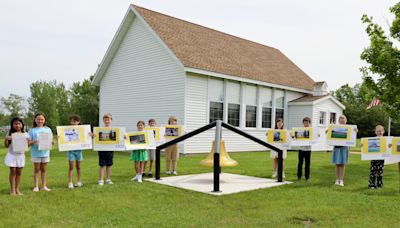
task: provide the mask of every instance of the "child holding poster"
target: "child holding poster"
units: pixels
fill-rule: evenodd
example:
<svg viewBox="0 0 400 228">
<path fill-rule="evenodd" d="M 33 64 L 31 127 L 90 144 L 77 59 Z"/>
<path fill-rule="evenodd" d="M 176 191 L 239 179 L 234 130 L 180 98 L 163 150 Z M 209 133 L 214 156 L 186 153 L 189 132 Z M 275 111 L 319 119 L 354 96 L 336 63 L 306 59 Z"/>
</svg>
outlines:
<svg viewBox="0 0 400 228">
<path fill-rule="evenodd" d="M 133 161 L 134 161 L 134 165 L 136 173 L 136 175 L 132 180 L 137 182 L 142 183 L 142 175 L 145 171 L 145 163 L 148 159 L 148 153 L 146 149 L 140 149 L 136 150 L 133 150 L 131 154 L 130 160 Z M 137 130 L 140 131 L 144 131 L 145 125 L 144 121 L 138 121 L 137 124 Z"/>
<path fill-rule="evenodd" d="M 170 165 L 172 160 L 172 173 L 173 175 L 177 175 L 177 163 L 179 159 L 178 143 L 170 146 L 165 149 L 166 157 L 166 174 L 169 175 L 171 174 L 170 169 Z M 169 125 L 177 125 L 177 118 L 174 116 L 170 116 L 168 122 Z"/>
<path fill-rule="evenodd" d="M 153 164 L 155 159 L 155 149 L 149 149 L 148 151 L 150 156 L 149 169 L 148 176 L 151 177 L 153 176 L 152 173 Z M 154 119 L 149 119 L 148 124 L 149 127 L 156 127 L 156 120 Z M 145 174 L 145 168 L 146 170 L 147 161 L 145 161 L 143 172 L 143 177 Z"/>
<path fill-rule="evenodd" d="M 344 186 L 344 182 L 345 166 L 348 162 L 349 151 L 349 147 L 347 146 L 334 146 L 332 156 L 332 163 L 336 165 L 336 178 L 335 185 Z M 339 124 L 344 126 L 347 122 L 347 118 L 344 114 L 339 117 Z M 359 130 L 355 129 L 356 133 Z"/>
<path fill-rule="evenodd" d="M 311 150 L 311 146 L 301 146 L 298 153 L 298 167 L 297 176 L 299 180 L 300 180 L 302 176 L 302 172 L 303 160 L 305 160 L 305 170 L 304 168 L 305 174 L 305 179 L 308 180 L 310 175 L 310 166 Z M 305 127 L 310 127 L 311 121 L 312 120 L 308 117 L 306 117 L 302 120 L 304 128 Z"/>
<path fill-rule="evenodd" d="M 113 159 L 114 151 L 98 151 L 99 161 L 99 173 L 100 179 L 98 182 L 99 185 L 102 186 L 104 185 L 104 166 L 106 166 L 106 172 L 107 178 L 105 183 L 108 184 L 113 184 L 113 183 L 110 178 L 111 172 L 111 167 L 113 164 Z M 112 123 L 112 116 L 110 113 L 106 113 L 103 117 L 103 122 L 105 127 L 111 127 Z"/>
<path fill-rule="evenodd" d="M 81 181 L 81 179 L 80 164 L 83 158 L 82 154 L 82 150 L 71 150 L 73 151 L 68 151 L 68 158 L 69 164 L 68 179 L 69 181 L 68 188 L 73 189 L 74 187 L 73 181 L 73 177 L 74 161 L 75 161 L 76 170 L 77 174 L 77 182 L 75 186 L 78 187 L 82 187 L 83 185 Z M 74 126 L 79 125 L 81 124 L 81 120 L 79 116 L 77 115 L 73 115 L 68 119 L 70 120 L 70 124 Z"/>
<path fill-rule="evenodd" d="M 384 164 L 384 160 L 371 160 L 370 169 L 370 176 L 368 188 L 379 188 L 383 187 L 383 178 Z M 384 132 L 384 127 L 381 125 L 377 125 L 375 128 L 375 133 L 377 137 L 383 137 L 385 130 Z"/>
<path fill-rule="evenodd" d="M 20 142 L 14 142 L 14 144 L 18 143 L 25 144 L 26 149 L 29 141 L 29 135 L 24 132 L 24 124 L 21 118 L 16 117 L 11 120 L 10 129 L 8 135 L 5 139 L 4 144 L 7 149 L 8 147 L 8 152 L 5 158 L 5 163 L 10 169 L 9 179 L 10 185 L 10 195 L 24 195 L 20 191 L 19 186 L 20 188 L 20 179 L 23 169 L 25 165 L 25 151 L 16 151 L 14 145 L 12 145 L 13 141 L 12 140 L 12 134 L 19 134 Z"/>
<path fill-rule="evenodd" d="M 275 151 L 271 150 L 270 152 L 270 156 L 273 160 L 273 173 L 272 177 L 274 178 L 277 176 L 278 162 L 278 153 Z M 284 129 L 284 123 L 282 118 L 277 118 L 276 120 L 275 129 Z M 282 149 L 283 151 L 283 159 L 286 159 L 287 155 L 287 151 L 286 149 Z M 285 175 L 283 167 L 282 166 L 283 177 L 285 177 Z"/>
<path fill-rule="evenodd" d="M 42 191 L 49 191 L 51 190 L 47 187 L 46 178 L 46 170 L 47 164 L 50 160 L 50 150 L 44 149 L 43 150 L 39 149 L 41 142 L 42 138 L 47 138 L 47 141 L 52 141 L 52 133 L 51 129 L 46 126 L 46 119 L 44 113 L 40 112 L 34 116 L 33 129 L 32 127 L 29 131 L 30 140 L 29 143 L 31 146 L 31 159 L 34 164 L 34 185 L 33 192 L 39 192 L 39 173 L 42 181 Z"/>
</svg>

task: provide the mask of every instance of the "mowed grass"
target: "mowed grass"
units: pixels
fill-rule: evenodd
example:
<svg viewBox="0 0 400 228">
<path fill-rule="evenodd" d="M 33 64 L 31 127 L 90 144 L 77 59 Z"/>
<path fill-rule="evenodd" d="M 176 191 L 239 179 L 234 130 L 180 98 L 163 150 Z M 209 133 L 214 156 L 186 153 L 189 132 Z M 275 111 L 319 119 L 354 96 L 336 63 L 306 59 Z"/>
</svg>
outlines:
<svg viewBox="0 0 400 228">
<path fill-rule="evenodd" d="M 330 162 L 331 153 L 317 152 L 312 154 L 311 181 L 297 181 L 296 173 L 297 167 L 297 152 L 289 152 L 285 165 L 286 179 L 295 183 L 289 185 L 222 196 L 214 196 L 147 182 L 141 184 L 130 181 L 134 174 L 132 163 L 128 159 L 129 153 L 116 152 L 112 171 L 113 185 L 98 186 L 98 163 L 97 152 L 85 151 L 82 166 L 84 187 L 71 190 L 67 188 L 67 170 L 68 164 L 65 153 L 52 150 L 51 161 L 48 165 L 48 185 L 53 191 L 35 193 L 31 192 L 33 185 L 33 169 L 29 153 L 27 155 L 27 163 L 22 176 L 22 188 L 23 196 L 13 197 L 9 195 L 8 168 L 2 163 L 0 170 L 0 227 L 24 227 L 29 226 L 58 227 L 102 227 L 107 226 L 128 227 L 302 227 L 310 225 L 320 227 L 400 227 L 398 216 L 400 210 L 399 187 L 399 175 L 396 164 L 385 167 L 384 188 L 377 190 L 367 188 L 369 173 L 369 161 L 360 161 L 360 154 L 350 154 L 350 163 L 347 167 L 344 187 L 334 186 L 334 167 Z M 249 152 L 247 153 L 230 153 L 231 157 L 239 162 L 239 166 L 232 168 L 224 168 L 223 172 L 262 177 L 269 177 L 272 172 L 272 162 L 267 152 Z M 178 170 L 180 175 L 194 173 L 212 172 L 210 168 L 202 167 L 198 164 L 206 155 L 181 156 Z M 0 158 L 4 158 L 6 151 L 5 147 L 0 147 Z M 164 160 L 162 160 L 162 170 L 164 170 Z"/>
</svg>

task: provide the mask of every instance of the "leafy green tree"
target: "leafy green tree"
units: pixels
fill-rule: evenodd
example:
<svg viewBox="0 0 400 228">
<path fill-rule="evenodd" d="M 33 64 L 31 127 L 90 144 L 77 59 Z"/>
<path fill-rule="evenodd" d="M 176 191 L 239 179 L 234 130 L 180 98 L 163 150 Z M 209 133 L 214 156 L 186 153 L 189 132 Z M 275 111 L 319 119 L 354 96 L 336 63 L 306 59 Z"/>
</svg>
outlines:
<svg viewBox="0 0 400 228">
<path fill-rule="evenodd" d="M 67 122 L 69 117 L 70 111 L 70 106 L 69 102 L 68 93 L 63 83 L 58 83 L 55 81 L 51 81 L 47 82 L 43 81 L 37 81 L 30 85 L 31 94 L 31 98 L 29 99 L 30 109 L 31 113 L 43 112 L 46 116 L 46 121 L 48 126 L 54 130 L 56 126 L 60 125 Z"/>
<path fill-rule="evenodd" d="M 73 83 L 72 87 L 70 88 L 71 102 L 71 109 L 73 113 L 78 114 L 81 118 L 83 123 L 91 124 L 93 126 L 98 126 L 99 112 L 99 87 L 92 85 L 90 79 L 85 79 L 82 83 L 78 82 Z"/>
<path fill-rule="evenodd" d="M 335 91 L 334 90 L 333 95 L 342 103 L 346 106 L 344 113 L 347 117 L 349 121 L 348 123 L 357 125 L 359 130 L 358 137 L 371 137 L 375 135 L 374 128 L 377 125 L 383 125 L 387 132 L 388 120 L 389 116 L 385 109 L 380 106 L 375 106 L 368 110 L 366 108 L 374 97 L 374 93 L 363 83 L 361 84 L 357 84 L 353 87 L 350 87 L 347 83 Z M 391 131 L 391 135 L 400 133 L 400 126 L 396 123 L 399 121 L 393 121 Z"/>
<path fill-rule="evenodd" d="M 381 26 L 373 22 L 373 18 L 363 14 L 362 22 L 367 25 L 366 32 L 369 37 L 370 42 L 370 46 L 364 49 L 361 55 L 361 59 L 365 61 L 368 65 L 368 66 L 361 68 L 365 84 L 369 89 L 373 90 L 377 98 L 381 100 L 384 108 L 392 118 L 399 119 L 400 115 L 400 52 L 397 46 L 400 39 L 400 3 L 395 4 L 390 10 L 390 11 L 395 17 L 391 23 L 389 29 L 389 34 L 387 34 Z M 375 76 L 378 80 L 373 80 Z"/>
<path fill-rule="evenodd" d="M 23 97 L 16 94 L 11 93 L 7 98 L 3 97 L 0 100 L 4 109 L 6 109 L 11 117 L 21 117 L 24 113 L 24 104 L 25 100 Z"/>
</svg>

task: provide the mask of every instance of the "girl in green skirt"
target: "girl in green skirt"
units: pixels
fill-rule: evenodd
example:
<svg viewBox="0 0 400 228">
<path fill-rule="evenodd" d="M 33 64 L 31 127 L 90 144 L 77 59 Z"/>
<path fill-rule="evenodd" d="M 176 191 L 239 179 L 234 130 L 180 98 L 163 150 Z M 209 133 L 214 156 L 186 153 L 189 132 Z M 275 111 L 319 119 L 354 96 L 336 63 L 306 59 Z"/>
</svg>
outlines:
<svg viewBox="0 0 400 228">
<path fill-rule="evenodd" d="M 148 151 L 145 149 L 139 149 L 137 150 L 133 150 L 131 154 L 130 160 L 134 161 L 135 171 L 136 171 L 136 175 L 132 180 L 137 182 L 142 183 L 142 174 L 144 171 L 145 163 L 148 159 Z M 144 121 L 138 121 L 137 124 L 137 130 L 140 131 L 144 131 L 145 125 Z"/>
</svg>

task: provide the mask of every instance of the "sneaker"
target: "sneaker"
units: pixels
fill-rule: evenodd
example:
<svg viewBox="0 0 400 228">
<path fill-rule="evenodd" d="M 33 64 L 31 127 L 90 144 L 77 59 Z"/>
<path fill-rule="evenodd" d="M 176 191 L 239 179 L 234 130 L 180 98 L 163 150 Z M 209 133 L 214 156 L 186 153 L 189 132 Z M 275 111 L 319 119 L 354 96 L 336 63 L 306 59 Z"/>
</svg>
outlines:
<svg viewBox="0 0 400 228">
<path fill-rule="evenodd" d="M 344 185 L 344 184 L 343 180 L 339 180 L 339 186 L 343 187 Z"/>
<path fill-rule="evenodd" d="M 337 179 L 335 182 L 335 185 L 339 185 L 340 183 L 339 179 L 338 181 Z"/>
<path fill-rule="evenodd" d="M 145 177 L 147 175 L 144 173 L 142 173 L 142 177 Z"/>
<path fill-rule="evenodd" d="M 107 179 L 106 182 L 106 184 L 111 185 L 114 183 L 110 180 L 112 179 Z"/>
<path fill-rule="evenodd" d="M 166 174 L 169 175 L 172 173 L 170 171 L 166 171 Z"/>
<path fill-rule="evenodd" d="M 142 178 L 138 178 L 137 182 L 140 183 L 142 183 Z"/>
<path fill-rule="evenodd" d="M 285 178 L 285 173 L 283 171 L 282 177 Z"/>
<path fill-rule="evenodd" d="M 83 183 L 79 181 L 79 183 L 78 181 L 75 185 L 75 187 L 82 187 L 83 185 Z"/>
<path fill-rule="evenodd" d="M 272 175 L 273 178 L 277 177 L 277 172 L 274 171 Z"/>
<path fill-rule="evenodd" d="M 172 174 L 174 175 L 178 175 L 179 174 L 175 171 L 174 170 Z"/>
<path fill-rule="evenodd" d="M 148 177 L 153 177 L 153 175 L 150 171 L 148 174 Z"/>
<path fill-rule="evenodd" d="M 98 183 L 98 185 L 103 186 L 104 184 L 104 180 L 99 180 Z"/>
<path fill-rule="evenodd" d="M 137 181 L 138 179 L 138 175 L 137 175 L 130 180 L 134 181 Z"/>
<path fill-rule="evenodd" d="M 45 186 L 40 190 L 45 191 L 47 191 L 48 192 L 52 190 L 50 189 L 46 186 Z"/>
<path fill-rule="evenodd" d="M 73 183 L 71 181 L 68 185 L 69 190 L 70 189 L 73 189 L 74 187 Z"/>
<path fill-rule="evenodd" d="M 33 192 L 39 192 L 39 188 L 38 187 L 34 187 L 33 190 Z"/>
</svg>

